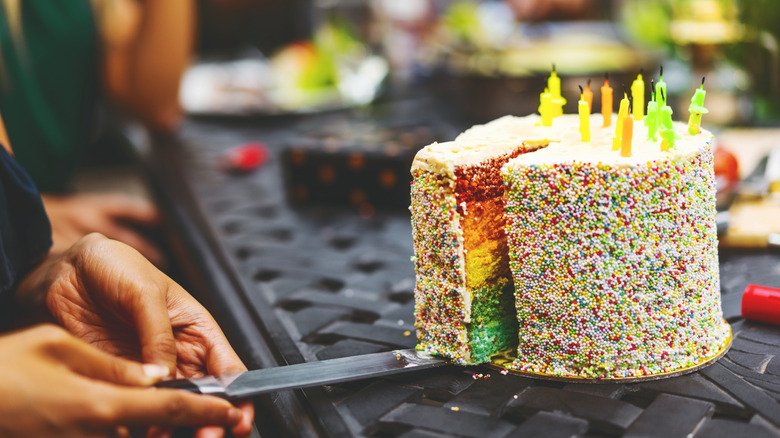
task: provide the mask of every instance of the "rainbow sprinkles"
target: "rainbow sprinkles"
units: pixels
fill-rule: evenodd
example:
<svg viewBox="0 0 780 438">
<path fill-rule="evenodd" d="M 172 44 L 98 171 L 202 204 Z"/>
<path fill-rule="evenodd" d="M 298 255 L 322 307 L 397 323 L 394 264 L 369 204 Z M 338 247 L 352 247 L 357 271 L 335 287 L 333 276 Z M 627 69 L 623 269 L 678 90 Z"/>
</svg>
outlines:
<svg viewBox="0 0 780 438">
<path fill-rule="evenodd" d="M 453 141 L 433 144 L 421 150 L 414 160 L 411 207 L 416 269 L 415 314 L 419 349 L 449 357 L 458 364 L 485 363 L 505 352 L 516 358 L 508 367 L 538 375 L 577 378 L 616 379 L 661 375 L 689 369 L 712 359 L 727 347 L 731 330 L 721 317 L 711 133 L 691 130 L 681 123 L 662 125 L 673 144 L 662 151 L 660 135 L 654 141 L 642 119 L 627 116 L 621 121 L 634 131 L 628 153 L 612 150 L 617 129 L 589 116 L 589 141 L 583 141 L 582 115 L 555 116 L 550 126 L 544 126 L 540 115 L 523 117 L 508 116 L 467 130 Z"/>
</svg>

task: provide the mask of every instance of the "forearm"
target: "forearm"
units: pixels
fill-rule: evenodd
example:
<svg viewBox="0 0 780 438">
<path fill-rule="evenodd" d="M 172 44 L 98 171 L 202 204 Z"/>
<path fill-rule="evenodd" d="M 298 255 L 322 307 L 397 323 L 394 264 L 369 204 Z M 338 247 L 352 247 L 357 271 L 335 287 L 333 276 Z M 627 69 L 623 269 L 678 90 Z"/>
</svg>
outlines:
<svg viewBox="0 0 780 438">
<path fill-rule="evenodd" d="M 179 119 L 181 112 L 178 101 L 178 91 L 181 78 L 190 61 L 194 49 L 196 26 L 196 6 L 193 0 L 152 0 L 143 2 L 141 21 L 137 32 L 129 43 L 119 47 L 107 48 L 105 55 L 104 74 L 108 91 L 116 103 L 156 128 L 168 130 L 174 128 Z"/>
</svg>

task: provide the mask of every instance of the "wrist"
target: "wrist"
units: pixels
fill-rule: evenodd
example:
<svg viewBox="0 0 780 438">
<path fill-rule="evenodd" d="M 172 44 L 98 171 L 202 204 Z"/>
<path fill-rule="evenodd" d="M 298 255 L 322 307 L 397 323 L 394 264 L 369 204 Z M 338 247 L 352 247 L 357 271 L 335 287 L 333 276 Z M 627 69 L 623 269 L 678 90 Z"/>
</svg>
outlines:
<svg viewBox="0 0 780 438">
<path fill-rule="evenodd" d="M 26 326 L 42 322 L 52 322 L 53 318 L 47 306 L 47 299 L 50 286 L 53 282 L 55 266 L 63 256 L 50 253 L 39 263 L 32 268 L 21 280 L 14 291 L 13 300 L 14 315 L 11 319 L 16 327 Z"/>
</svg>

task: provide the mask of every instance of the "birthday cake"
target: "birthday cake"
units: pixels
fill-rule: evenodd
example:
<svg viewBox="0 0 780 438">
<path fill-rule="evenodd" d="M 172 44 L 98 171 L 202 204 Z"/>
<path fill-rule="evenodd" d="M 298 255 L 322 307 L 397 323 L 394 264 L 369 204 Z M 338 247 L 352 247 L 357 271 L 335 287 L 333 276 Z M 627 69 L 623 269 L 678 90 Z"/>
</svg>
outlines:
<svg viewBox="0 0 780 438">
<path fill-rule="evenodd" d="M 506 353 L 516 357 L 510 367 L 535 374 L 579 378 L 619 378 L 648 376 L 688 369 L 716 356 L 728 343 L 730 329 L 721 316 L 711 134 L 705 130 L 692 135 L 683 123 L 667 124 L 656 139 L 646 139 L 644 121 L 623 117 L 621 132 L 628 132 L 628 152 L 616 129 L 617 120 L 612 116 L 608 127 L 602 127 L 602 116 L 585 116 L 591 127 L 588 142 L 580 130 L 584 119 L 573 114 L 554 117 L 547 127 L 538 114 L 524 117 L 508 116 L 467 130 L 451 142 L 436 143 L 423 148 L 414 159 L 411 206 L 416 271 L 415 316 L 419 349 L 449 357 L 458 364 L 489 362 L 494 355 Z"/>
</svg>

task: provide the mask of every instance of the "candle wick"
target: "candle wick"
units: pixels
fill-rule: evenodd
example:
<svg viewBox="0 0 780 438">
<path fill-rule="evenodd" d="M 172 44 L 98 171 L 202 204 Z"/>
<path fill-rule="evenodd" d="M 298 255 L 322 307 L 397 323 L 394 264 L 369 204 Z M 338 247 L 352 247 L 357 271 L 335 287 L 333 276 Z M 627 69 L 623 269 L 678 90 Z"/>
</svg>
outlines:
<svg viewBox="0 0 780 438">
<path fill-rule="evenodd" d="M 663 88 L 661 88 L 661 96 L 664 101 L 666 101 L 666 99 L 665 92 Z"/>
<path fill-rule="evenodd" d="M 661 64 L 660 69 L 660 79 L 663 80 L 663 67 Z"/>
<path fill-rule="evenodd" d="M 582 96 L 584 93 L 583 87 L 580 85 L 578 85 L 581 95 L 581 99 L 582 97 Z"/>
<path fill-rule="evenodd" d="M 706 76 L 703 76 L 702 79 L 700 88 L 704 89 L 703 88 Z"/>
<path fill-rule="evenodd" d="M 556 68 L 555 63 L 552 63 L 552 72 L 554 73 L 556 72 Z"/>
</svg>

